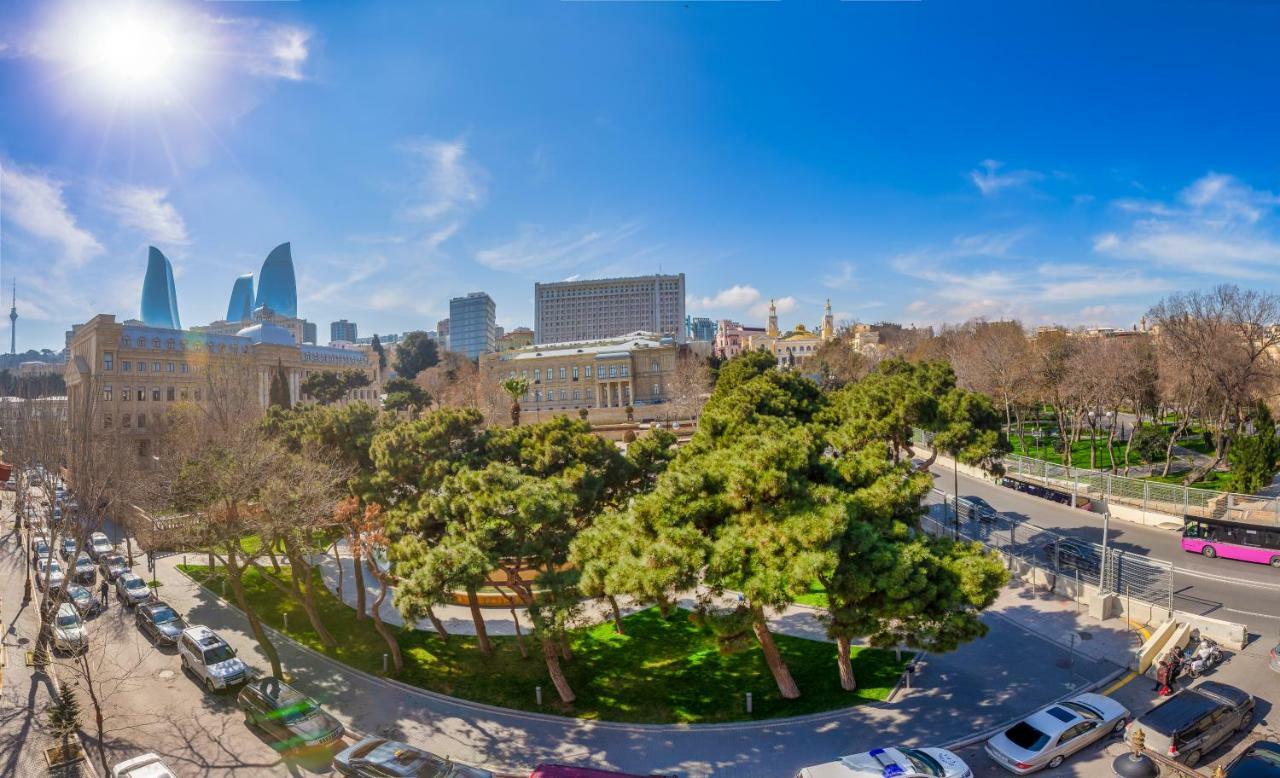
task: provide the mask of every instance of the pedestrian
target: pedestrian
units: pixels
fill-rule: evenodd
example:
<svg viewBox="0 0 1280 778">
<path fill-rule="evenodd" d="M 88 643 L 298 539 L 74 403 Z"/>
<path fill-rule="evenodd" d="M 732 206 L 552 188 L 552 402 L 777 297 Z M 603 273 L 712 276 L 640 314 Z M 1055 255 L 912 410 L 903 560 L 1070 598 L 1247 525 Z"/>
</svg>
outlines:
<svg viewBox="0 0 1280 778">
<path fill-rule="evenodd" d="M 1181 654 L 1176 647 L 1171 650 L 1166 694 L 1171 692 L 1171 690 L 1176 690 L 1176 681 L 1183 669 L 1183 662 Z"/>
<path fill-rule="evenodd" d="M 1169 667 L 1167 656 L 1160 658 L 1157 665 L 1156 674 L 1156 683 L 1153 690 L 1159 694 L 1164 695 L 1167 690 L 1167 686 Z"/>
<path fill-rule="evenodd" d="M 104 575 L 104 577 L 99 587 L 99 591 L 101 599 L 101 603 L 104 610 L 109 607 L 109 600 L 108 596 L 109 592 L 109 585 Z"/>
</svg>

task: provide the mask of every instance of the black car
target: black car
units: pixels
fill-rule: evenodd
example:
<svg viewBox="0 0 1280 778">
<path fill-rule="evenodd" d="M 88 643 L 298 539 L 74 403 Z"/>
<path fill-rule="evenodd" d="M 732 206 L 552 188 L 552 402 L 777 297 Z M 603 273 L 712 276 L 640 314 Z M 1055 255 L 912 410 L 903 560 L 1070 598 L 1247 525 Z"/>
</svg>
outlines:
<svg viewBox="0 0 1280 778">
<path fill-rule="evenodd" d="M 984 499 L 976 496 L 962 496 L 961 501 L 961 513 L 962 517 L 971 519 L 975 518 L 985 523 L 990 523 L 1000 517 L 1000 513 Z"/>
<path fill-rule="evenodd" d="M 1064 539 L 1056 541 L 1052 541 L 1043 545 L 1043 551 L 1046 558 L 1060 569 L 1074 569 L 1084 572 L 1096 574 L 1100 572 L 1101 566 L 1100 554 L 1089 544 L 1077 541 Z"/>
<path fill-rule="evenodd" d="M 103 574 L 109 581 L 113 581 L 121 574 L 130 570 L 128 563 L 123 555 L 113 553 L 111 554 L 105 554 L 99 557 L 99 566 Z"/>
<path fill-rule="evenodd" d="M 66 601 L 71 602 L 82 616 L 88 617 L 95 615 L 103 610 L 102 602 L 99 598 L 94 596 L 92 592 L 83 586 L 73 584 L 66 587 L 65 592 Z"/>
<path fill-rule="evenodd" d="M 76 554 L 76 539 L 69 537 L 65 537 L 62 542 L 61 554 L 64 560 L 70 562 Z"/>
<path fill-rule="evenodd" d="M 176 645 L 178 639 L 188 625 L 172 607 L 163 602 L 138 605 L 135 611 L 135 620 L 139 629 L 155 643 L 166 645 Z"/>
<path fill-rule="evenodd" d="M 246 725 L 263 731 L 272 738 L 271 746 L 277 751 L 284 752 L 307 748 L 326 746 L 339 742 L 344 732 L 343 725 L 322 709 L 316 701 L 276 678 L 268 676 L 251 681 L 244 686 L 237 698 L 238 705 L 244 713 Z"/>
<path fill-rule="evenodd" d="M 1253 744 L 1244 752 L 1228 765 L 1226 772 L 1227 778 L 1280 778 L 1280 744 L 1269 741 L 1258 741 Z"/>
<path fill-rule="evenodd" d="M 72 572 L 72 578 L 75 582 L 88 586 L 93 586 L 97 580 L 97 568 L 94 562 L 87 555 L 81 554 L 75 561 Z"/>
</svg>

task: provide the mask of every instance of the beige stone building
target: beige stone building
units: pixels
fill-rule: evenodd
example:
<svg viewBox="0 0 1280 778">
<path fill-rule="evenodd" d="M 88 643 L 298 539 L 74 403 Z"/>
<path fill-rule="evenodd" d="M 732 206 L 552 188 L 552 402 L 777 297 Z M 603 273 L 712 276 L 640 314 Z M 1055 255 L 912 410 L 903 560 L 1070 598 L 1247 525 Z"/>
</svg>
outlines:
<svg viewBox="0 0 1280 778">
<path fill-rule="evenodd" d="M 258 400 L 266 408 L 272 375 L 278 366 L 285 372 L 293 404 L 311 401 L 300 389 L 307 376 L 320 371 L 364 370 L 372 380 L 370 386 L 352 390 L 346 402 L 380 403 L 381 381 L 377 361 L 364 349 L 342 349 L 295 343 L 292 333 L 267 321 L 251 325 L 232 335 L 154 327 L 135 320 L 116 322 L 114 315 L 101 314 L 73 329 L 65 375 L 71 408 L 93 407 L 95 429 L 118 431 L 134 441 L 140 457 L 151 454 L 154 437 L 167 409 L 179 402 L 205 402 L 209 383 L 207 371 L 211 365 L 243 366 L 248 380 L 255 381 Z M 97 392 L 94 403 L 84 403 L 84 391 Z"/>
<path fill-rule="evenodd" d="M 663 404 L 669 399 L 679 346 L 673 337 L 636 331 L 626 336 L 590 341 L 536 345 L 511 351 L 488 354 L 481 357 L 481 367 L 493 381 L 519 376 L 529 381 L 529 390 L 520 403 L 525 410 L 569 410 L 581 408 L 613 408 Z"/>
<path fill-rule="evenodd" d="M 533 345 L 534 337 L 534 333 L 532 329 L 525 327 L 516 327 L 509 331 L 503 333 L 503 335 L 497 339 L 497 351 L 511 351 L 527 347 Z"/>
</svg>

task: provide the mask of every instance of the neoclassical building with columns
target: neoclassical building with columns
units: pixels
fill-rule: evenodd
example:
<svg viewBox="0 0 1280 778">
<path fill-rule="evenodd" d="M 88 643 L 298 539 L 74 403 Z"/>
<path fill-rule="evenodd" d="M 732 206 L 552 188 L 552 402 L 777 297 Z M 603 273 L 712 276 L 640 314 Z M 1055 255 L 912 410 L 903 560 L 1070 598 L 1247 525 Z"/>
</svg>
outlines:
<svg viewBox="0 0 1280 778">
<path fill-rule="evenodd" d="M 669 399 L 679 346 L 672 336 L 643 332 L 637 332 L 623 336 L 599 340 L 535 345 L 510 351 L 486 354 L 481 357 L 481 369 L 496 382 L 513 376 L 528 380 L 528 392 L 521 400 L 521 407 L 528 410 L 571 410 L 581 408 L 617 408 L 665 403 Z"/>
</svg>

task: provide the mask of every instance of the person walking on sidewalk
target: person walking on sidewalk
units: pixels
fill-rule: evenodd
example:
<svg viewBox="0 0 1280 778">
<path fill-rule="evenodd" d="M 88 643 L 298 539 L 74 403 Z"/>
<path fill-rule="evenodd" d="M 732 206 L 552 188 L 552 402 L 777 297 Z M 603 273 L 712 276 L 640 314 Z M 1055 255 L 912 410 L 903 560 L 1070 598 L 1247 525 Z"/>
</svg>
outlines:
<svg viewBox="0 0 1280 778">
<path fill-rule="evenodd" d="M 99 588 L 99 591 L 101 599 L 101 604 L 104 610 L 108 609 L 109 605 L 109 585 L 105 577 L 104 577 Z"/>
<path fill-rule="evenodd" d="M 1181 673 L 1183 668 L 1183 659 L 1180 651 L 1176 647 L 1170 650 L 1170 657 L 1167 689 L 1166 694 L 1176 690 L 1176 680 Z"/>
<path fill-rule="evenodd" d="M 1167 693 L 1167 687 L 1169 672 L 1169 665 L 1167 655 L 1160 658 L 1157 664 L 1156 671 L 1156 682 L 1153 690 L 1162 696 Z"/>
</svg>

